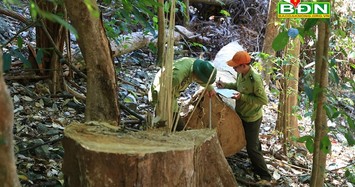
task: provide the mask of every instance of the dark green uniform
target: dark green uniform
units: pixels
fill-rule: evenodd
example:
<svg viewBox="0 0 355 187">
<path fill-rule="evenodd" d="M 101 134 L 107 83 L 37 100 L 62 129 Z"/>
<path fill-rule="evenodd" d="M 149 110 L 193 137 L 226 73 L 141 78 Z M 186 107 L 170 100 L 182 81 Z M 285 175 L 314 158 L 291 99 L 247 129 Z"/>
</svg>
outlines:
<svg viewBox="0 0 355 187">
<path fill-rule="evenodd" d="M 201 83 L 200 81 L 193 78 L 193 64 L 196 59 L 188 57 L 184 57 L 175 61 L 173 65 L 173 79 L 172 84 L 174 99 L 174 111 L 177 112 L 178 108 L 177 102 L 177 98 L 181 95 L 179 94 L 184 91 L 192 82 L 196 82 L 200 84 L 202 86 L 206 87 L 206 84 Z M 207 90 L 212 90 L 213 88 L 210 84 L 207 88 Z"/>
<path fill-rule="evenodd" d="M 179 94 L 184 91 L 192 82 L 196 82 L 205 87 L 207 85 L 202 83 L 198 80 L 194 79 L 193 72 L 193 65 L 196 58 L 186 57 L 185 57 L 175 60 L 175 61 L 173 65 L 173 75 L 172 86 L 173 92 L 172 94 L 174 99 L 173 104 L 174 108 L 174 112 L 177 112 L 178 110 L 177 98 L 181 95 Z M 153 90 L 152 96 L 153 94 L 153 102 L 155 103 L 157 102 L 159 90 L 158 91 L 159 86 L 157 85 L 153 85 L 152 92 Z M 211 90 L 214 88 L 213 87 L 209 85 L 206 90 Z M 159 80 L 160 76 L 160 74 L 156 74 L 158 76 L 154 78 Z M 156 84 L 159 84 L 159 81 L 156 81 Z"/>
<path fill-rule="evenodd" d="M 271 178 L 264 160 L 259 139 L 259 135 L 260 127 L 263 115 L 262 106 L 267 104 L 268 101 L 263 84 L 260 74 L 256 73 L 256 71 L 251 67 L 248 73 L 243 76 L 239 74 L 235 83 L 230 83 L 225 85 L 225 88 L 233 89 L 241 93 L 241 96 L 239 100 L 236 100 L 235 110 L 242 120 L 246 138 L 247 143 L 246 148 L 254 169 L 254 172 L 259 175 L 263 179 L 270 180 Z"/>
<path fill-rule="evenodd" d="M 173 65 L 172 80 L 173 109 L 174 115 L 177 115 L 178 109 L 178 105 L 177 100 L 180 95 L 180 93 L 184 91 L 192 82 L 196 82 L 202 86 L 206 87 L 206 85 L 203 81 L 198 79 L 198 73 L 196 76 L 194 72 L 198 72 L 203 73 L 201 70 L 197 69 L 202 67 L 196 67 L 196 63 L 196 58 L 187 57 L 183 57 L 183 58 L 175 60 Z M 160 86 L 159 85 L 160 73 L 157 73 L 156 77 L 151 89 L 152 99 L 153 103 L 157 103 Z M 183 120 L 179 116 L 178 121 L 177 130 L 182 130 L 184 126 Z M 209 75 L 208 73 L 204 73 L 204 80 L 208 79 Z M 209 90 L 213 90 L 213 88 L 210 84 L 206 89 Z M 210 80 L 212 84 L 215 80 L 215 74 L 213 79 Z M 197 63 L 210 63 L 206 62 L 199 60 L 201 61 Z M 195 64 L 196 69 L 193 68 Z M 207 67 L 206 64 L 202 66 Z M 210 67 L 214 67 L 211 64 Z M 210 69 L 211 71 L 214 69 Z"/>
</svg>

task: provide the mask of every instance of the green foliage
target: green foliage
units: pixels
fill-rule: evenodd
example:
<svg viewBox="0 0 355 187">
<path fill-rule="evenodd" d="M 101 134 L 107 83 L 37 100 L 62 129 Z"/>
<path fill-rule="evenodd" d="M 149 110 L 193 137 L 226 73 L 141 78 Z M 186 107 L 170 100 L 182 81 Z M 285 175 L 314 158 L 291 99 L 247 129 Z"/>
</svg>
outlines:
<svg viewBox="0 0 355 187">
<path fill-rule="evenodd" d="M 331 151 L 331 141 L 329 140 L 329 136 L 324 136 L 321 140 L 320 144 L 320 148 L 324 154 L 329 154 Z"/>
<path fill-rule="evenodd" d="M 31 16 L 33 20 L 37 20 L 38 16 L 39 15 L 51 21 L 56 22 L 60 24 L 70 31 L 72 33 L 77 37 L 78 37 L 77 32 L 73 26 L 71 25 L 61 17 L 57 15 L 50 12 L 45 11 L 41 10 L 38 6 L 34 1 L 30 1 L 30 8 Z"/>
<path fill-rule="evenodd" d="M 20 36 L 19 38 L 18 36 L 17 41 L 18 48 L 22 49 L 24 41 L 23 40 Z"/>
<path fill-rule="evenodd" d="M 189 42 L 190 46 L 197 47 L 198 47 L 202 49 L 206 52 L 209 50 L 205 47 L 205 46 L 200 43 L 194 42 L 190 43 Z"/>
<path fill-rule="evenodd" d="M 281 29 L 284 30 L 288 29 L 288 31 L 283 31 L 278 33 L 278 34 L 273 41 L 272 46 L 272 47 L 275 51 L 279 51 L 284 49 L 287 45 L 289 41 L 289 37 L 294 38 L 297 36 L 301 36 L 299 38 L 302 43 L 304 42 L 304 37 L 308 36 L 306 35 L 313 36 L 314 36 L 314 32 L 310 29 L 317 25 L 319 19 L 309 19 L 305 22 L 303 27 L 293 28 L 285 28 L 285 25 L 281 26 Z M 302 23 L 302 20 L 300 19 L 296 19 L 294 25 L 298 25 Z"/>
<path fill-rule="evenodd" d="M 355 184 L 355 176 L 354 171 L 355 173 L 355 167 L 353 166 L 351 166 L 347 168 L 345 174 L 345 176 L 350 183 Z"/>
<path fill-rule="evenodd" d="M 225 16 L 230 17 L 230 13 L 229 12 L 225 10 L 221 10 L 220 13 Z"/>
<path fill-rule="evenodd" d="M 285 48 L 288 42 L 289 38 L 287 31 L 282 31 L 284 32 L 280 32 L 273 41 L 272 46 L 272 47 L 275 51 L 279 51 Z"/>
<path fill-rule="evenodd" d="M 100 13 L 98 9 L 94 9 L 96 8 L 94 7 L 91 0 L 84 0 L 84 2 L 87 8 L 92 15 L 97 18 L 100 16 Z"/>
<path fill-rule="evenodd" d="M 314 151 L 314 137 L 309 135 L 305 135 L 307 136 L 300 137 L 297 141 L 301 143 L 304 143 L 305 142 L 306 147 L 310 153 L 313 153 Z"/>
<path fill-rule="evenodd" d="M 42 64 L 42 60 L 44 56 L 44 50 L 42 48 L 38 48 L 35 59 L 36 59 L 37 64 Z"/>
<path fill-rule="evenodd" d="M 19 58 L 23 63 L 25 68 L 30 68 L 32 67 L 30 62 L 27 59 L 27 57 L 25 57 L 23 52 L 18 48 L 15 49 L 10 51 L 11 56 L 13 56 Z"/>
<path fill-rule="evenodd" d="M 347 121 L 348 125 L 349 125 L 349 129 L 346 131 L 344 135 L 348 142 L 349 146 L 354 146 L 355 144 L 355 126 L 354 119 L 352 117 L 348 116 L 346 117 Z"/>
<path fill-rule="evenodd" d="M 186 16 L 186 14 L 185 14 L 187 9 L 187 8 L 184 2 L 180 1 L 176 1 L 176 2 L 178 6 L 179 8 L 180 6 L 179 11 L 185 15 Z"/>
<path fill-rule="evenodd" d="M 11 55 L 10 54 L 6 52 L 7 53 L 3 53 L 3 71 L 6 72 L 10 70 L 11 66 L 11 61 L 12 63 L 11 59 Z"/>
<path fill-rule="evenodd" d="M 307 19 L 307 20 L 304 25 L 304 31 L 306 32 L 311 30 L 311 28 L 315 27 L 317 24 L 319 19 Z"/>
<path fill-rule="evenodd" d="M 328 69 L 330 81 L 336 84 L 337 85 L 340 83 L 340 79 L 338 75 L 337 66 L 337 64 L 334 58 L 333 57 L 330 61 L 329 66 L 329 71 Z"/>
<path fill-rule="evenodd" d="M 124 0 L 120 1 L 116 0 L 105 0 L 104 4 L 112 6 L 114 3 L 115 13 L 110 19 L 105 22 L 105 28 L 108 33 L 108 37 L 112 39 L 116 39 L 119 35 L 132 32 L 133 27 L 141 26 L 143 30 L 149 32 L 155 36 L 158 34 L 155 31 L 157 22 L 156 11 L 159 6 L 161 7 L 162 5 L 153 0 L 136 0 L 130 1 Z"/>
</svg>

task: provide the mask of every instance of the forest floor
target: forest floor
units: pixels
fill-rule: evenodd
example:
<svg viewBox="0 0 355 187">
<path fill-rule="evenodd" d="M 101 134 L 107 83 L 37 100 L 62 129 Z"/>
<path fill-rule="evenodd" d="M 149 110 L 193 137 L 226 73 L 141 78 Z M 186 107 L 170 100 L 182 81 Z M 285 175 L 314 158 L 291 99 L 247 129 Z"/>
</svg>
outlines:
<svg viewBox="0 0 355 187">
<path fill-rule="evenodd" d="M 61 186 L 63 182 L 63 175 L 61 171 L 62 160 L 64 153 L 61 143 L 64 127 L 75 121 L 83 121 L 85 105 L 82 101 L 77 100 L 70 95 L 64 94 L 52 95 L 48 94 L 48 89 L 46 85 L 43 81 L 31 82 L 8 81 L 11 94 L 13 97 L 15 109 L 15 132 L 17 164 L 19 175 L 23 186 Z M 268 105 L 264 107 L 264 116 L 260 136 L 265 159 L 270 172 L 273 176 L 274 186 L 309 186 L 312 164 L 312 154 L 309 153 L 306 148 L 302 149 L 294 147 L 289 147 L 287 155 L 283 154 L 282 144 L 282 140 L 275 130 L 275 125 L 277 114 L 277 99 L 270 93 L 268 93 L 270 101 Z M 331 134 L 332 146 L 332 153 L 327 156 L 327 163 L 326 182 L 327 186 L 352 186 L 345 176 L 347 166 L 354 165 L 354 157 L 355 152 L 354 147 L 348 147 L 345 138 L 338 134 Z M 246 152 L 244 149 L 242 151 L 226 159 L 231 167 L 240 186 L 257 186 L 251 169 L 251 165 Z M 126 104 L 140 113 L 149 112 L 150 108 L 146 102 L 136 101 Z M 299 120 L 299 124 L 304 128 L 300 131 L 301 135 L 309 135 L 312 131 L 312 125 L 309 118 L 305 117 Z M 135 131 L 142 130 L 142 124 L 137 123 L 128 125 L 125 127 Z M 131 65 L 130 73 L 133 77 L 142 71 Z M 123 84 L 120 89 L 133 89 L 132 84 Z M 128 120 L 133 118 L 131 116 L 122 112 L 122 120 Z M 139 87 L 143 88 L 147 86 L 142 81 Z M 132 93 L 138 93 L 141 91 L 137 90 Z M 126 98 L 135 98 L 129 96 Z M 147 78 L 152 76 L 147 75 Z"/>
<path fill-rule="evenodd" d="M 40 187 L 47 186 L 63 186 L 63 175 L 61 171 L 61 167 L 64 151 L 61 142 L 63 135 L 63 129 L 72 122 L 84 120 L 85 103 L 64 92 L 56 94 L 50 94 L 46 80 L 40 80 L 6 79 L 14 104 L 15 123 L 14 130 L 16 144 L 15 149 L 17 160 L 17 167 L 22 186 Z M 298 148 L 288 145 L 287 153 L 283 154 L 283 145 L 279 133 L 274 129 L 277 116 L 278 98 L 268 90 L 269 104 L 264 109 L 264 116 L 260 134 L 264 156 L 273 179 L 273 186 L 309 186 L 312 164 L 312 155 L 304 148 Z M 222 25 L 218 20 L 200 21 L 192 23 L 197 28 L 203 24 L 203 29 L 196 29 L 201 34 L 211 38 L 213 42 L 206 47 L 210 50 L 204 53 L 206 59 L 212 59 L 221 47 L 234 40 L 238 40 L 245 49 L 250 52 L 257 52 L 261 51 L 264 32 L 263 28 L 265 23 L 267 8 L 264 0 L 258 5 L 253 5 L 260 11 L 255 12 L 239 11 L 240 21 L 234 25 L 227 21 Z M 120 101 L 133 110 L 143 115 L 152 111 L 147 99 L 147 92 L 157 70 L 154 64 L 154 59 L 147 50 L 143 49 L 120 57 L 116 67 L 125 73 L 117 73 L 120 83 Z M 332 153 L 327 156 L 326 186 L 355 186 L 354 178 L 349 180 L 347 169 L 354 166 L 355 148 L 348 146 L 346 140 L 342 134 L 337 132 L 331 132 Z M 226 159 L 231 167 L 240 186 L 256 186 L 250 163 L 246 151 L 242 151 Z M 301 110 L 299 121 L 301 136 L 313 134 L 311 119 L 304 116 L 307 111 Z M 127 128 L 135 131 L 145 129 L 140 123 L 127 124 Z M 7 30 L 13 30 L 12 35 L 20 28 L 14 24 L 9 24 Z M 122 120 L 128 120 L 133 117 L 122 110 Z M 85 80 L 79 79 L 75 82 L 80 86 L 85 86 Z M 31 32 L 27 32 L 26 38 L 31 37 Z M 337 124 L 329 122 L 330 127 Z M 8 40 L 8 36 L 0 35 L 4 38 Z M 204 10 L 210 9 L 204 6 Z M 32 30 L 32 40 L 34 39 Z"/>
</svg>

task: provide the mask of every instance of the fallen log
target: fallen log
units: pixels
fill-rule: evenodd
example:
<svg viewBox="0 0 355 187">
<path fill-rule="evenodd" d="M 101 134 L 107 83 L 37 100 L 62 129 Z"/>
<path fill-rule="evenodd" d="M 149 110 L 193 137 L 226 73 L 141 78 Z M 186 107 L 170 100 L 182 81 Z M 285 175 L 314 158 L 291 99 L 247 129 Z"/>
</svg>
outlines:
<svg viewBox="0 0 355 187">
<path fill-rule="evenodd" d="M 227 157 L 231 156 L 238 152 L 245 147 L 246 143 L 243 125 L 241 120 L 235 111 L 222 100 L 219 96 L 214 96 L 216 97 L 211 97 L 211 106 L 212 110 L 211 115 L 211 122 L 212 128 L 216 128 L 218 138 L 224 154 L 226 158 Z M 209 128 L 210 115 L 209 117 L 210 100 L 209 97 L 204 97 L 197 106 L 193 103 L 194 107 L 198 107 L 193 111 L 195 112 L 191 112 L 186 116 L 184 117 L 186 124 L 187 128 L 194 129 L 200 129 Z M 191 117 L 190 121 L 187 120 Z"/>
<path fill-rule="evenodd" d="M 191 187 L 202 186 L 207 187 L 224 186 L 228 187 L 237 186 L 236 181 L 219 144 L 216 131 L 207 129 L 183 131 L 172 134 L 166 132 L 158 129 L 147 131 L 134 132 L 126 133 L 102 126 L 73 123 L 65 128 L 64 135 L 63 145 L 65 152 L 63 163 L 63 169 L 65 186 L 85 187 L 108 186 L 172 186 Z"/>
<path fill-rule="evenodd" d="M 110 43 L 112 52 L 112 56 L 115 57 L 120 56 L 147 46 L 150 42 L 156 44 L 158 39 L 151 34 L 150 33 L 146 34 L 142 33 L 144 32 L 135 32 L 130 34 L 121 36 L 115 41 L 111 41 Z M 186 28 L 182 26 L 176 24 L 175 29 L 176 27 L 176 32 L 174 32 L 174 35 L 175 41 L 179 41 L 183 38 L 188 41 L 195 42 L 203 43 L 207 43 L 210 42 L 210 39 L 202 36 L 190 31 Z"/>
<path fill-rule="evenodd" d="M 211 117 L 212 127 L 217 129 L 218 138 L 225 156 L 228 157 L 233 155 L 241 150 L 246 144 L 244 130 L 241 120 L 235 111 L 234 112 L 235 100 L 222 97 L 212 97 L 211 100 L 212 107 Z M 220 49 L 213 61 L 214 66 L 217 70 L 217 80 L 220 80 L 224 82 L 234 82 L 237 75 L 233 68 L 228 66 L 226 62 L 231 59 L 236 52 L 244 49 L 237 41 L 233 41 Z M 185 122 L 188 122 L 187 128 L 194 129 L 209 128 L 209 112 L 210 102 L 208 98 L 205 98 L 196 106 L 197 101 L 194 98 L 198 98 L 201 93 L 196 93 L 191 102 L 190 100 L 191 106 L 197 107 L 193 113 L 191 111 L 184 115 Z M 190 121 L 187 120 L 191 117 Z"/>
</svg>

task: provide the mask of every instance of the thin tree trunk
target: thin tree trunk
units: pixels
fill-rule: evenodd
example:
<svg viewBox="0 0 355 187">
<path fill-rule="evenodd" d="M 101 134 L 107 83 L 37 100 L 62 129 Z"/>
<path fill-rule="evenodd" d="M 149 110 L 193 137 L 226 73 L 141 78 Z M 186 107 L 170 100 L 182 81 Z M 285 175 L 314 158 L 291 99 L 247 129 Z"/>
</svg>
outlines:
<svg viewBox="0 0 355 187">
<path fill-rule="evenodd" d="M 64 0 L 68 13 L 69 17 L 79 36 L 78 43 L 87 66 L 87 95 L 85 117 L 85 121 L 104 121 L 118 125 L 119 120 L 119 114 L 117 92 L 117 88 L 116 77 L 113 65 L 110 46 L 100 17 L 95 17 L 88 9 L 84 1 Z M 92 0 L 90 3 L 94 11 L 99 11 L 96 1 Z"/>
<path fill-rule="evenodd" d="M 299 67 L 300 45 L 300 41 L 298 37 L 291 41 L 287 46 L 284 52 L 284 59 L 289 63 L 282 66 L 282 72 L 284 77 L 280 80 L 281 86 L 281 90 L 280 94 L 279 99 L 278 115 L 276 123 L 276 129 L 283 133 L 283 148 L 284 154 L 287 154 L 287 144 L 292 142 L 289 137 L 299 137 L 298 123 L 296 110 L 295 110 L 298 105 L 298 89 Z M 290 23 L 287 21 L 288 28 Z"/>
<path fill-rule="evenodd" d="M 166 122 L 167 130 L 170 132 L 173 126 L 173 103 L 172 92 L 173 94 L 172 85 L 172 76 L 174 56 L 174 39 L 175 17 L 175 0 L 172 0 L 170 9 L 169 14 L 170 12 L 169 29 L 167 39 L 167 47 L 162 66 L 161 76 L 159 81 L 160 83 L 160 91 L 158 96 L 159 100 L 157 107 L 156 116 L 160 116 L 160 121 Z"/>
<path fill-rule="evenodd" d="M 158 52 L 157 56 L 158 56 L 157 62 L 159 62 L 156 64 L 160 67 L 162 66 L 162 62 L 164 57 L 166 47 L 165 46 L 166 41 L 165 40 L 166 36 L 165 31 L 165 22 L 164 5 L 164 0 L 159 0 L 158 3 L 159 3 L 163 6 L 159 6 L 158 9 L 158 43 Z"/>
<path fill-rule="evenodd" d="M 282 70 L 285 77 L 280 81 L 282 87 L 279 98 L 280 102 L 279 103 L 279 109 L 278 116 L 276 124 L 276 129 L 281 132 L 283 132 L 284 146 L 284 150 L 286 154 L 287 147 L 285 147 L 286 143 L 290 143 L 289 137 L 294 136 L 299 137 L 298 123 L 296 110 L 295 110 L 298 105 L 298 85 L 299 63 L 300 41 L 298 38 L 295 38 L 292 45 L 288 45 L 286 52 L 284 56 L 291 55 L 291 59 L 289 59 L 289 64 L 283 65 Z"/>
<path fill-rule="evenodd" d="M 40 48 L 44 50 L 43 55 L 42 63 L 38 65 L 41 74 L 50 74 L 53 82 L 50 87 L 51 93 L 55 94 L 58 91 L 62 90 L 63 86 L 62 81 L 61 64 L 57 55 L 53 47 L 57 48 L 61 52 L 63 52 L 64 43 L 65 35 L 63 31 L 63 26 L 58 23 L 51 21 L 45 18 L 42 23 L 43 23 L 42 27 L 36 27 L 36 46 L 38 50 Z M 56 14 L 60 14 L 64 12 L 62 5 L 56 4 L 46 1 L 40 1 L 36 0 L 37 3 L 40 9 Z M 53 69 L 53 72 L 46 71 L 46 69 Z M 53 40 L 56 46 L 53 46 L 51 40 Z"/>
<path fill-rule="evenodd" d="M 315 79 L 315 89 L 319 89 L 319 93 L 318 91 L 315 102 L 316 111 L 315 124 L 315 131 L 314 148 L 313 161 L 311 183 L 311 187 L 318 187 L 324 185 L 324 178 L 326 163 L 326 153 L 322 151 L 321 140 L 327 136 L 327 117 L 324 108 L 326 101 L 326 91 L 328 84 L 328 61 L 329 39 L 330 32 L 329 25 L 324 21 L 319 21 L 318 28 L 318 40 L 316 48 L 316 56 Z"/>
<path fill-rule="evenodd" d="M 55 51 L 53 51 L 51 57 L 52 55 L 51 62 L 51 69 L 54 70 L 50 72 L 51 77 L 52 79 L 52 83 L 50 89 L 52 94 L 53 93 L 57 93 L 57 92 L 62 90 L 63 86 L 63 78 L 62 80 L 63 75 L 62 66 L 60 62 L 59 56 L 57 55 Z M 60 50 L 61 51 L 63 51 L 65 38 L 66 38 L 66 34 L 67 30 L 62 26 L 61 25 L 58 31 L 58 36 L 57 36 L 55 41 L 54 41 L 56 45 Z"/>
<path fill-rule="evenodd" d="M 184 26 L 187 27 L 189 26 L 190 18 L 189 8 L 190 4 L 190 0 L 184 0 L 184 4 L 186 5 L 186 8 L 184 16 Z"/>
<path fill-rule="evenodd" d="M 270 55 L 268 58 L 263 60 L 263 66 L 264 68 L 262 74 L 267 86 L 269 86 L 270 82 L 270 74 L 272 70 L 272 60 L 275 56 L 276 52 L 274 51 L 272 47 L 272 43 L 278 32 L 277 31 L 278 27 L 275 24 L 278 19 L 276 15 L 276 13 L 277 1 L 273 0 L 269 0 L 269 4 L 268 17 L 266 27 L 265 39 L 264 39 L 262 52 Z"/>
</svg>

